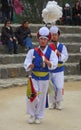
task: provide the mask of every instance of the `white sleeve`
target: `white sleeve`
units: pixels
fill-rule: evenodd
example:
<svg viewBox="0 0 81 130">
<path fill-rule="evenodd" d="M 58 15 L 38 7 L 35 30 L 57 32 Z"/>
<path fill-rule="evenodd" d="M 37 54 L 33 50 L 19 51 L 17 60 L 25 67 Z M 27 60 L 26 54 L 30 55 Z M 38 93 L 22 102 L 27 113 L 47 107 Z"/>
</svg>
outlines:
<svg viewBox="0 0 81 130">
<path fill-rule="evenodd" d="M 59 56 L 59 61 L 66 62 L 68 58 L 68 52 L 66 47 L 64 46 L 66 45 L 63 45 L 63 49 L 62 50 L 60 58 Z"/>
<path fill-rule="evenodd" d="M 30 49 L 32 50 L 29 50 L 26 56 L 24 63 L 24 67 L 26 71 L 27 71 L 31 70 L 28 68 L 30 64 L 32 64 L 33 57 L 34 49 Z"/>
<path fill-rule="evenodd" d="M 48 66 L 49 70 L 57 69 L 56 68 L 58 65 L 58 58 L 55 52 L 53 51 L 52 50 L 50 57 L 50 61 L 52 65 L 51 68 L 49 67 Z"/>
</svg>

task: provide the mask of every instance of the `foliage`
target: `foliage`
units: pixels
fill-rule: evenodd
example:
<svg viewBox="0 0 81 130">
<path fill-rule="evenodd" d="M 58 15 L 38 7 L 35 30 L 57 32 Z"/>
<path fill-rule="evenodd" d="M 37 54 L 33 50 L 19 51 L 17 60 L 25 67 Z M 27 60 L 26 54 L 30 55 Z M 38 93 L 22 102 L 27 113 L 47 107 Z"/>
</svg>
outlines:
<svg viewBox="0 0 81 130">
<path fill-rule="evenodd" d="M 42 19 L 41 15 L 42 13 L 43 7 L 44 9 L 46 5 L 49 0 L 26 0 L 22 0 L 22 3 L 24 7 L 24 10 L 23 17 L 28 19 L 29 22 L 36 23 L 42 23 L 43 22 Z M 76 0 L 55 0 L 57 1 L 59 5 L 63 7 L 65 4 L 66 3 L 68 3 L 73 6 L 73 5 L 75 1 Z M 53 0 L 50 0 L 51 1 Z"/>
</svg>

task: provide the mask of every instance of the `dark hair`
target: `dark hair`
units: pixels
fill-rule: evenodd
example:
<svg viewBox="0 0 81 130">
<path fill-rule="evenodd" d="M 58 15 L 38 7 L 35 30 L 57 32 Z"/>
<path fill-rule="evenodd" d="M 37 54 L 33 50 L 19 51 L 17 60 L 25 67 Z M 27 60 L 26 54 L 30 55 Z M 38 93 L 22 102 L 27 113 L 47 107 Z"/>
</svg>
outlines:
<svg viewBox="0 0 81 130">
<path fill-rule="evenodd" d="M 9 22 L 11 23 L 10 19 L 6 19 L 4 23 L 4 25 L 8 24 L 6 23 Z"/>
<path fill-rule="evenodd" d="M 75 2 L 80 2 L 80 0 L 76 0 Z"/>
<path fill-rule="evenodd" d="M 75 2 L 75 6 L 76 8 L 76 3 L 78 3 L 79 2 L 78 8 L 80 8 L 80 4 L 80 0 L 76 0 Z"/>
<path fill-rule="evenodd" d="M 24 20 L 22 23 L 23 26 L 27 21 L 28 23 L 28 20 Z"/>
</svg>

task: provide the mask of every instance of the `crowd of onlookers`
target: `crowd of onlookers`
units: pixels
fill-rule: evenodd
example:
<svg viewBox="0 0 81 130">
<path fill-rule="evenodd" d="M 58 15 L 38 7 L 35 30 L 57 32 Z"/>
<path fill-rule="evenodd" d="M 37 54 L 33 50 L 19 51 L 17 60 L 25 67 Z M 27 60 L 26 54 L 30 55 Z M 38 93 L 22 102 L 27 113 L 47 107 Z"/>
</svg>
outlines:
<svg viewBox="0 0 81 130">
<path fill-rule="evenodd" d="M 20 0 L 0 0 L 0 21 L 2 24 L 5 20 L 6 19 L 10 19 L 13 23 L 13 19 L 15 15 L 18 15 L 22 13 L 23 9 L 23 8 L 22 4 Z M 71 5 L 68 3 L 65 4 L 63 8 L 63 15 L 60 21 L 62 23 L 60 24 L 71 25 L 81 25 L 81 11 L 80 0 L 75 0 L 75 3 L 72 5 Z"/>
<path fill-rule="evenodd" d="M 19 44 L 23 47 L 24 47 L 25 50 L 28 50 L 33 48 L 32 41 L 31 31 L 29 27 L 29 24 L 27 20 L 24 20 L 20 26 L 16 27 L 16 28 L 14 31 L 11 25 L 11 21 L 7 19 L 4 24 L 4 25 L 1 30 L 1 40 L 3 45 L 7 45 L 9 55 L 10 54 L 14 54 L 12 53 L 17 54 L 18 52 L 18 44 Z"/>
<path fill-rule="evenodd" d="M 2 4 L 2 22 L 4 22 L 4 24 L 1 30 L 1 40 L 4 46 L 4 44 L 6 44 L 8 48 L 8 53 L 10 54 L 14 54 L 12 53 L 17 54 L 18 52 L 17 50 L 18 46 L 17 48 L 17 43 L 21 45 L 22 47 L 24 46 L 26 50 L 29 49 L 33 48 L 32 42 L 31 37 L 32 39 L 31 32 L 31 31 L 29 27 L 28 22 L 27 20 L 24 20 L 20 26 L 16 28 L 15 32 L 14 33 L 13 29 L 11 25 L 12 20 L 13 22 L 13 5 L 15 5 L 15 10 L 17 14 L 22 12 L 22 11 L 21 7 L 23 6 L 18 6 L 16 7 L 15 3 L 13 3 L 13 0 L 0 0 Z M 61 19 L 62 24 L 65 25 L 81 25 L 81 11 L 80 2 L 81 1 L 77 0 L 75 2 L 75 4 L 72 8 L 69 3 L 66 3 L 64 7 L 63 8 L 63 15 Z M 14 0 L 15 2 L 19 2 L 19 0 Z M 4 4 L 5 1 L 6 3 L 6 1 L 11 3 L 8 3 Z M 19 10 L 18 8 L 19 7 Z"/>
<path fill-rule="evenodd" d="M 63 8 L 63 15 L 61 19 L 62 23 L 62 24 L 69 25 L 81 25 L 81 9 L 80 2 L 81 1 L 77 0 L 75 1 L 75 5 L 73 7 L 68 3 L 67 2 Z"/>
<path fill-rule="evenodd" d="M 75 3 L 72 5 L 71 5 L 68 3 L 65 4 L 63 8 L 63 15 L 61 19 L 60 20 L 61 24 L 68 25 L 81 25 L 81 11 L 80 0 L 75 0 Z M 13 23 L 13 17 L 16 15 L 14 14 L 18 15 L 22 13 L 23 9 L 23 8 L 22 4 L 20 0 L 0 0 L 0 7 L 1 5 L 0 9 L 0 13 L 1 13 L 0 17 L 0 21 L 2 24 L 5 20 L 6 19 L 10 19 Z"/>
<path fill-rule="evenodd" d="M 0 0 L 0 10 L 1 8 L 0 12 L 1 12 L 0 22 L 4 24 L 1 30 L 1 40 L 0 40 L 2 44 L 7 46 L 8 52 L 10 54 L 14 54 L 12 53 L 17 54 L 18 52 L 18 44 L 19 44 L 27 50 L 28 49 L 29 49 L 33 48 L 32 44 L 31 35 L 31 31 L 29 27 L 28 21 L 26 20 L 23 21 L 21 25 L 14 30 L 13 29 L 11 25 L 12 22 L 13 24 L 14 12 L 16 15 L 20 15 L 22 13 L 23 9 L 23 7 L 20 0 Z"/>
<path fill-rule="evenodd" d="M 13 19 L 15 15 L 20 15 L 22 13 L 23 9 L 23 8 L 22 4 L 20 0 L 0 0 L 0 22 L 3 23 L 6 19 L 10 19 L 13 23 Z"/>
</svg>

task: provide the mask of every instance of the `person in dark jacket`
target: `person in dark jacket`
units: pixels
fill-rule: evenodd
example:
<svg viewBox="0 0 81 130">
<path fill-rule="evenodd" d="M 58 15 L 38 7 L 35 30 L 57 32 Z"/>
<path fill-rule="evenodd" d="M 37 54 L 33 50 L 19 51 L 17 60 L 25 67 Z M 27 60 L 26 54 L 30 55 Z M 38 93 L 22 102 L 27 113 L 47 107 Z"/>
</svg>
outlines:
<svg viewBox="0 0 81 130">
<path fill-rule="evenodd" d="M 17 49 L 16 38 L 14 34 L 13 30 L 11 26 L 11 21 L 10 20 L 6 20 L 3 27 L 2 28 L 1 33 L 1 37 L 2 43 L 7 45 L 8 47 L 8 51 L 10 54 L 15 53 L 13 54 L 17 54 Z"/>
<path fill-rule="evenodd" d="M 80 1 L 78 0 L 76 0 L 75 5 L 72 9 L 72 17 L 74 25 L 81 25 L 81 10 Z"/>
<path fill-rule="evenodd" d="M 2 9 L 1 7 L 2 11 L 2 22 L 3 22 L 7 19 L 9 19 L 9 14 L 10 16 L 9 12 L 10 14 L 10 9 L 8 0 L 1 0 Z"/>
<path fill-rule="evenodd" d="M 66 3 L 63 9 L 63 16 L 64 24 L 67 25 L 71 25 L 72 23 L 71 10 L 70 5 L 67 3 Z"/>
<path fill-rule="evenodd" d="M 16 28 L 15 34 L 17 39 L 18 39 L 18 43 L 23 46 L 24 46 L 28 49 L 32 49 L 33 47 L 31 38 L 32 38 L 31 34 L 31 30 L 30 30 L 28 21 L 26 20 L 24 21 L 23 21 L 22 25 Z"/>
</svg>

